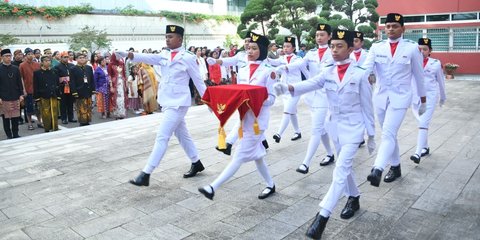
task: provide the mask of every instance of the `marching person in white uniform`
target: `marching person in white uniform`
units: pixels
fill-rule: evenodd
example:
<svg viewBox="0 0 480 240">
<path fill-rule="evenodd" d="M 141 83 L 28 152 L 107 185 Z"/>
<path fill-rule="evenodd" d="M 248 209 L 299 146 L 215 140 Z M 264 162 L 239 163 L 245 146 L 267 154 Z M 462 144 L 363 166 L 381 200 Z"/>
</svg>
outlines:
<svg viewBox="0 0 480 240">
<path fill-rule="evenodd" d="M 413 92 L 411 87 L 413 81 L 417 88 L 417 93 L 421 98 L 421 104 L 419 110 L 419 116 L 425 112 L 426 104 L 426 100 L 424 86 L 424 74 L 422 66 L 422 57 L 418 47 L 417 43 L 406 39 L 402 39 L 402 35 L 405 30 L 403 16 L 397 13 L 389 13 L 386 18 L 385 29 L 388 39 L 375 44 L 374 43 L 363 66 L 369 73 L 375 68 L 377 75 L 377 87 L 375 90 L 373 100 L 376 112 L 382 131 L 381 143 L 372 170 L 366 179 L 374 186 L 378 187 L 380 183 L 382 174 L 388 163 L 391 167 L 384 179 L 385 182 L 391 182 L 401 176 L 399 147 L 397 139 L 397 134 L 407 110 L 411 104 Z"/>
<path fill-rule="evenodd" d="M 327 132 L 325 130 L 325 120 L 328 108 L 328 105 L 324 89 L 319 89 L 305 95 L 305 101 L 310 107 L 312 122 L 312 135 L 310 139 L 306 154 L 302 164 L 298 167 L 296 171 L 304 174 L 308 173 L 309 169 L 310 163 L 321 141 L 326 149 L 327 155 L 319 165 L 324 166 L 334 162 L 334 155 L 332 150 Z M 318 24 L 316 31 L 316 42 L 318 45 L 318 49 L 313 49 L 307 52 L 306 56 L 301 61 L 297 61 L 286 65 L 277 67 L 277 72 L 288 72 L 307 67 L 309 72 L 307 78 L 315 76 L 321 73 L 323 67 L 334 62 L 330 50 L 328 47 L 328 42 L 331 36 L 331 27 L 327 24 Z M 278 143 L 281 140 L 274 137 L 274 138 Z"/>
<path fill-rule="evenodd" d="M 165 50 L 158 54 L 144 54 L 129 52 L 128 57 L 134 62 L 141 62 L 153 65 L 159 65 L 161 69 L 162 79 L 161 85 L 158 91 L 158 102 L 162 104 L 162 117 L 153 149 L 143 170 L 137 177 L 129 182 L 138 186 L 148 186 L 150 175 L 159 164 L 167 149 L 169 139 L 174 133 L 182 147 L 191 161 L 191 169 L 182 176 L 185 178 L 193 177 L 199 172 L 203 171 L 204 167 L 199 159 L 198 152 L 194 143 L 187 129 L 185 120 L 184 118 L 191 104 L 191 99 L 189 87 L 189 79 L 192 79 L 200 95 L 204 94 L 206 87 L 200 74 L 195 55 L 185 50 L 182 46 L 184 29 L 182 27 L 173 25 L 167 25 L 166 30 L 166 44 L 169 50 Z M 116 54 L 124 57 L 128 54 L 124 52 L 117 52 Z"/>
<path fill-rule="evenodd" d="M 207 63 L 210 65 L 215 64 L 219 64 L 223 67 L 235 66 L 239 68 L 245 67 L 248 63 L 248 58 L 247 53 L 248 45 L 251 39 L 251 33 L 252 32 L 248 31 L 245 36 L 244 41 L 244 50 L 238 52 L 235 56 L 217 59 L 211 57 L 207 58 Z M 226 138 L 226 149 L 221 149 L 216 146 L 215 149 L 227 155 L 231 155 L 232 148 L 233 144 L 237 141 L 238 137 L 238 130 L 240 126 L 240 121 L 237 121 L 234 126 L 228 134 Z M 269 146 L 267 140 L 263 137 L 262 143 L 266 150 Z M 237 78 L 237 84 L 248 84 L 248 82 L 242 82 L 242 80 Z"/>
<path fill-rule="evenodd" d="M 260 132 L 257 136 L 254 131 L 254 127 L 255 117 L 251 109 L 248 111 L 242 121 L 243 138 L 239 139 L 239 143 L 234 152 L 232 161 L 211 184 L 198 189 L 204 196 L 212 200 L 215 192 L 221 185 L 234 175 L 243 163 L 251 161 L 255 162 L 258 171 L 265 181 L 267 186 L 260 194 L 257 198 L 263 199 L 268 197 L 275 192 L 275 185 L 265 162 L 266 151 L 262 143 L 264 131 L 268 128 L 270 113 L 270 107 L 274 104 L 275 98 L 273 91 L 273 85 L 275 82 L 275 70 L 265 60 L 267 56 L 269 40 L 264 36 L 252 33 L 252 38 L 247 51 L 249 61 L 247 65 L 239 69 L 238 79 L 243 83 L 252 85 L 265 86 L 268 92 L 268 98 L 264 102 L 257 119 Z"/>
<path fill-rule="evenodd" d="M 354 31 L 355 35 L 353 46 L 354 44 L 354 51 L 350 54 L 350 58 L 356 62 L 356 65 L 361 66 L 362 66 L 366 59 L 368 54 L 368 51 L 363 48 L 364 42 L 364 35 L 362 32 L 356 31 L 355 32 Z"/>
<path fill-rule="evenodd" d="M 291 122 L 295 132 L 291 140 L 295 141 L 302 138 L 301 133 L 298 123 L 297 112 L 297 106 L 300 96 L 296 96 L 294 97 L 289 94 L 282 95 L 284 106 L 282 119 L 279 128 L 277 132 L 274 136 L 274 139 L 280 141 L 281 138 L 289 123 Z M 286 65 L 297 61 L 301 61 L 303 59 L 296 55 L 294 51 L 296 44 L 296 38 L 292 37 L 285 37 L 283 47 L 283 49 L 286 54 L 277 59 L 268 59 L 269 63 L 274 66 Z M 302 81 L 301 74 L 307 74 L 307 70 L 305 66 L 303 69 L 291 69 L 287 73 L 282 75 L 280 79 L 283 83 L 287 84 L 291 84 L 296 83 Z"/>
<path fill-rule="evenodd" d="M 343 219 L 350 219 L 359 208 L 359 199 L 360 193 L 353 175 L 353 160 L 358 149 L 358 145 L 363 139 L 365 128 L 369 137 L 368 143 L 369 153 L 373 152 L 375 148 L 374 137 L 375 133 L 371 86 L 368 81 L 369 72 L 357 65 L 349 56 L 353 49 L 354 31 L 334 30 L 332 35 L 331 48 L 334 64 L 329 65 L 318 75 L 299 83 L 288 85 L 280 83 L 274 85 L 276 90 L 281 93 L 288 90 L 294 97 L 316 89 L 325 88 L 329 106 L 329 114 L 326 121 L 326 128 L 335 146 L 337 158 L 330 188 L 320 204 L 321 209 L 306 233 L 309 238 L 320 239 L 326 224 L 338 201 L 344 193 L 349 199 L 340 216 Z"/>
<path fill-rule="evenodd" d="M 430 153 L 430 149 L 428 145 L 428 130 L 438 99 L 438 94 L 440 97 L 439 102 L 439 106 L 443 106 L 446 100 L 445 85 L 445 79 L 441 63 L 439 60 L 429 57 L 432 50 L 431 39 L 427 38 L 420 38 L 418 41 L 419 48 L 423 56 L 424 83 L 427 100 L 426 110 L 424 114 L 420 116 L 417 113 L 420 106 L 420 101 L 419 97 L 414 95 L 412 103 L 412 110 L 418 122 L 419 130 L 417 140 L 417 146 L 414 154 L 409 158 L 414 162 L 418 164 L 422 157 Z"/>
</svg>

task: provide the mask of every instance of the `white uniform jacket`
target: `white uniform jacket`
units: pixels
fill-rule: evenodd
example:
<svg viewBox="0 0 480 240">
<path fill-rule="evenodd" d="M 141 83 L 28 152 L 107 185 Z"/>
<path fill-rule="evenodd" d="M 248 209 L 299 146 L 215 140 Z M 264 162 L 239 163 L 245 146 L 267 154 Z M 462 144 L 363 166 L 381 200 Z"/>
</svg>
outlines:
<svg viewBox="0 0 480 240">
<path fill-rule="evenodd" d="M 157 100 L 164 107 L 168 107 L 191 106 L 191 97 L 189 87 L 189 81 L 191 78 L 201 97 L 205 93 L 206 87 L 198 67 L 196 60 L 196 56 L 192 53 L 182 48 L 170 50 L 164 50 L 159 54 L 147 54 L 135 53 L 132 62 L 143 62 L 152 65 L 159 65 L 161 70 L 162 80 L 158 89 Z M 175 57 L 171 61 L 171 51 L 178 51 Z"/>
<path fill-rule="evenodd" d="M 333 59 L 329 48 L 325 51 L 321 61 L 318 54 L 318 48 L 308 51 L 304 58 L 301 59 L 301 61 L 296 61 L 287 65 L 289 71 L 297 69 L 301 69 L 306 67 L 308 70 L 308 75 L 305 76 L 308 78 L 312 78 L 321 73 L 322 69 L 326 66 L 333 63 Z M 325 91 L 321 89 L 319 89 L 305 95 L 305 102 L 311 107 L 321 107 L 325 108 L 328 107 Z"/>
<path fill-rule="evenodd" d="M 305 76 L 308 76 L 308 73 L 306 67 L 307 66 L 299 68 L 291 69 L 285 74 L 282 74 L 281 80 L 283 83 L 290 84 L 302 81 L 301 76 L 302 72 Z M 291 56 L 290 62 L 288 61 L 287 56 L 288 55 L 284 55 L 277 59 L 268 59 L 268 63 L 273 66 L 276 67 L 278 66 L 290 64 L 302 60 L 302 58 L 292 53 Z"/>
<path fill-rule="evenodd" d="M 405 39 L 400 39 L 393 58 L 391 54 L 390 42 L 386 40 L 374 44 L 369 52 L 366 60 L 362 67 L 371 73 L 375 68 L 377 75 L 377 79 L 376 83 L 377 87 L 374 96 L 374 100 L 375 106 L 381 109 L 386 109 L 387 101 L 394 108 L 407 108 L 411 105 L 413 91 L 411 85 L 413 77 L 417 90 L 418 96 L 425 96 L 424 81 L 424 76 L 422 65 L 423 63 L 422 56 L 418 48 L 418 43 Z"/>
<path fill-rule="evenodd" d="M 340 82 L 337 71 L 337 66 L 334 64 L 327 66 L 322 73 L 314 77 L 293 85 L 294 89 L 291 95 L 296 96 L 317 89 L 325 89 L 328 100 L 329 108 L 329 114 L 327 118 L 326 128 L 333 140 L 337 138 L 341 145 L 352 143 L 358 143 L 362 141 L 365 129 L 370 137 L 375 135 L 374 117 L 372 101 L 372 93 L 371 86 L 368 81 L 369 72 L 364 69 L 359 67 L 352 61 L 346 71 L 342 81 Z"/>
<path fill-rule="evenodd" d="M 268 127 L 270 112 L 270 107 L 274 104 L 275 98 L 274 90 L 273 89 L 273 85 L 277 80 L 270 78 L 270 74 L 275 70 L 265 61 L 258 61 L 254 62 L 250 62 L 245 66 L 240 68 L 238 73 L 238 77 L 237 84 L 247 84 L 252 85 L 263 86 L 267 88 L 268 94 L 268 99 L 264 102 L 257 120 L 260 130 L 266 130 Z M 246 114 L 242 122 L 243 127 L 243 131 L 253 131 L 253 126 L 255 119 L 252 111 L 250 109 Z M 249 63 L 258 63 L 260 64 L 250 79 L 250 72 Z"/>
<path fill-rule="evenodd" d="M 361 51 L 360 57 L 359 58 L 357 62 L 357 60 L 354 52 L 353 51 L 350 55 L 350 57 L 358 66 L 362 66 L 366 59 L 368 54 L 368 50 L 363 49 L 359 50 Z"/>
<path fill-rule="evenodd" d="M 440 101 L 446 101 L 445 84 L 445 78 L 441 64 L 439 60 L 429 57 L 427 63 L 423 69 L 424 71 L 424 85 L 426 93 L 427 99 L 427 105 L 432 105 L 433 107 L 436 103 L 437 95 L 439 93 L 440 97 Z M 415 104 L 419 104 L 420 100 L 418 95 L 414 95 L 412 103 Z M 412 80 L 412 87 L 415 88 L 417 87 L 415 86 Z M 434 100 L 433 102 L 428 100 Z"/>
<path fill-rule="evenodd" d="M 222 62 L 221 66 L 227 67 L 231 66 L 235 66 L 242 67 L 246 66 L 248 62 L 247 55 L 245 51 L 239 51 L 235 56 L 231 57 L 221 58 Z"/>
</svg>

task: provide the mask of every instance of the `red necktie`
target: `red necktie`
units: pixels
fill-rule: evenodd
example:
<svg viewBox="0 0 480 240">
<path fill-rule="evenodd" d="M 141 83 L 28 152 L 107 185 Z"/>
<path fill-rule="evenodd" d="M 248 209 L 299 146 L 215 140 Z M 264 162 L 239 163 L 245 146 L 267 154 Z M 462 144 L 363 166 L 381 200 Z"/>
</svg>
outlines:
<svg viewBox="0 0 480 240">
<path fill-rule="evenodd" d="M 391 48 L 391 52 L 392 58 L 394 56 L 396 49 L 398 45 L 398 42 L 394 42 L 396 43 L 390 43 Z"/>
<path fill-rule="evenodd" d="M 348 64 L 337 65 L 337 69 L 338 75 L 340 82 L 342 81 L 347 69 L 348 69 L 348 68 L 350 64 L 351 63 L 346 63 Z"/>
<path fill-rule="evenodd" d="M 291 56 L 287 56 L 287 62 L 290 63 L 290 61 L 293 56 L 294 55 L 289 55 Z"/>
<path fill-rule="evenodd" d="M 250 65 L 250 74 L 249 78 L 251 78 L 254 73 L 257 69 L 259 65 L 260 64 L 253 63 L 251 64 Z"/>
<path fill-rule="evenodd" d="M 428 58 L 424 58 L 423 61 L 423 67 L 425 68 L 426 65 L 428 61 Z"/>
<path fill-rule="evenodd" d="M 324 54 L 327 49 L 328 48 L 319 48 L 318 51 L 318 53 L 320 61 L 322 60 Z"/>
<path fill-rule="evenodd" d="M 178 52 L 176 51 L 172 51 L 171 54 L 171 59 L 172 61 Z"/>
<path fill-rule="evenodd" d="M 355 58 L 356 56 L 356 58 L 357 63 L 359 59 L 361 54 L 361 51 L 357 52 L 354 52 Z"/>
</svg>

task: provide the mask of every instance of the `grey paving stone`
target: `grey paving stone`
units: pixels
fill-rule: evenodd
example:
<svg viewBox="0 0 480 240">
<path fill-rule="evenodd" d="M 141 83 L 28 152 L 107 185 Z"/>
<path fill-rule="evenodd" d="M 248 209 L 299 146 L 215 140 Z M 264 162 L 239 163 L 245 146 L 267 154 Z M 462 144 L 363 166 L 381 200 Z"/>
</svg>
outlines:
<svg viewBox="0 0 480 240">
<path fill-rule="evenodd" d="M 241 234 L 233 239 L 281 239 L 283 238 L 295 230 L 297 227 L 291 225 L 271 218 L 266 220 L 260 225 L 258 225 L 251 229 Z"/>
<path fill-rule="evenodd" d="M 136 236 L 128 231 L 120 227 L 116 227 L 116 228 L 111 229 L 100 234 L 90 237 L 86 238 L 86 240 L 129 240 L 135 238 Z"/>
<path fill-rule="evenodd" d="M 72 230 L 68 228 L 63 228 L 35 226 L 31 226 L 24 229 L 23 230 L 27 235 L 31 237 L 31 239 L 38 240 L 42 240 L 63 239 L 76 240 L 85 239 L 79 235 Z"/>
<path fill-rule="evenodd" d="M 299 119 L 303 138 L 295 143 L 288 140 L 291 133 L 288 129 L 279 145 L 270 139 L 280 123 L 283 105 L 279 100 L 272 108 L 270 127 L 265 134 L 270 144 L 266 160 L 278 191 L 269 199 L 257 200 L 257 194 L 266 186 L 253 163 L 244 164 L 237 173 L 216 192 L 215 201 L 210 201 L 198 193 L 197 188 L 210 183 L 221 173 L 231 158 L 215 150 L 218 121 L 203 106 L 191 108 L 185 119 L 206 170 L 194 178 L 184 179 L 181 175 L 190 168 L 190 163 L 177 139 L 173 137 L 163 160 L 152 175 L 150 187 L 136 187 L 126 182 L 141 171 L 152 149 L 161 114 L 157 114 L 79 128 L 68 129 L 49 134 L 39 134 L 14 140 L 0 142 L 0 155 L 9 151 L 30 150 L 13 155 L 0 156 L 0 237 L 25 236 L 41 239 L 71 239 L 121 237 L 139 239 L 303 239 L 305 231 L 318 210 L 318 204 L 328 190 L 332 177 L 333 166 L 319 167 L 319 163 L 326 153 L 321 145 L 316 153 L 307 175 L 294 172 L 303 159 L 310 137 L 310 115 L 308 107 L 303 104 L 299 104 Z M 332 214 L 322 239 L 475 239 L 479 235 L 480 159 L 480 122 L 480 110 L 475 104 L 480 101 L 480 83 L 471 81 L 447 81 L 447 89 L 450 94 L 446 107 L 436 110 L 429 132 L 430 153 L 418 166 L 408 159 L 416 147 L 417 123 L 409 111 L 398 134 L 402 167 L 402 178 L 392 183 L 381 183 L 379 188 L 370 186 L 366 179 L 376 155 L 369 155 L 365 147 L 359 149 L 354 162 L 355 178 L 361 189 L 361 208 L 352 219 L 344 220 L 338 216 L 347 198 L 342 198 Z M 379 145 L 381 131 L 377 123 L 376 136 Z M 225 129 L 231 129 L 235 121 L 230 120 Z"/>
<path fill-rule="evenodd" d="M 42 209 L 35 211 L 30 214 L 26 215 L 22 215 L 17 217 L 5 220 L 1 222 L 0 222 L 2 227 L 0 229 L 0 236 L 2 236 L 14 231 L 22 229 L 22 228 L 37 224 L 48 220 L 53 218 L 53 216 L 49 214 L 49 213 Z"/>
<path fill-rule="evenodd" d="M 121 210 L 102 217 L 100 217 L 73 227 L 72 228 L 75 232 L 79 233 L 83 237 L 90 237 L 106 231 L 129 222 L 135 219 L 145 215 L 145 214 L 135 209 L 130 207 L 131 208 L 126 208 Z"/>
<path fill-rule="evenodd" d="M 10 232 L 6 234 L 2 235 L 0 235 L 0 240 L 31 240 L 31 238 L 23 232 L 20 230 L 15 230 L 17 231 Z"/>
<path fill-rule="evenodd" d="M 21 178 L 9 180 L 7 180 L 8 183 L 14 186 L 15 186 L 28 183 L 31 182 L 38 181 L 44 179 L 50 178 L 55 176 L 62 175 L 63 173 L 55 169 L 50 169 L 52 170 L 49 170 L 32 175 Z"/>
</svg>

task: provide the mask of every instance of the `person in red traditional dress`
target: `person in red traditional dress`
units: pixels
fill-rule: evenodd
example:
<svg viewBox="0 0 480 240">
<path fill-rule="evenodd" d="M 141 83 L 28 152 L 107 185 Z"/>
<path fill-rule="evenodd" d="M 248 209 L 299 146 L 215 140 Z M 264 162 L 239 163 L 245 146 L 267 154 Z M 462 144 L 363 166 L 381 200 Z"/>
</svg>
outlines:
<svg viewBox="0 0 480 240">
<path fill-rule="evenodd" d="M 268 127 L 270 111 L 270 107 L 274 104 L 275 98 L 273 90 L 273 85 L 275 82 L 276 75 L 273 68 L 269 65 L 266 59 L 268 51 L 269 40 L 264 36 L 253 33 L 251 33 L 251 41 L 248 46 L 247 52 L 248 60 L 248 64 L 240 68 L 238 76 L 238 84 L 245 84 L 261 86 L 266 87 L 268 92 L 268 98 L 264 101 L 257 119 L 252 110 L 248 110 L 242 120 L 241 125 L 242 133 L 243 137 L 240 139 L 238 147 L 234 150 L 233 159 L 230 163 L 216 179 L 211 184 L 198 188 L 199 192 L 209 199 L 213 200 L 215 191 L 234 174 L 244 162 L 255 161 L 257 169 L 266 182 L 267 186 L 260 194 L 257 198 L 263 199 L 268 197 L 275 192 L 275 185 L 267 167 L 265 160 L 266 151 L 262 143 L 265 131 Z M 258 123 L 259 132 L 256 134 L 254 130 L 255 122 Z"/>
</svg>

